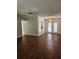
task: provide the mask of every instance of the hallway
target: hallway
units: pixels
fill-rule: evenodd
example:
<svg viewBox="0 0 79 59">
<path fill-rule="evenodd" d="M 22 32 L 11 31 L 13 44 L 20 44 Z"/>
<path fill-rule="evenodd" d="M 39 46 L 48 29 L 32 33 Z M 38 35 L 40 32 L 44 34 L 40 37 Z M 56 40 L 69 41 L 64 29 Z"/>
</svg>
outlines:
<svg viewBox="0 0 79 59">
<path fill-rule="evenodd" d="M 22 39 L 18 39 L 17 42 L 17 59 L 61 59 L 61 36 L 58 34 L 51 33 L 48 33 L 44 34 L 38 37 L 36 36 L 23 36 L 23 38 Z"/>
</svg>

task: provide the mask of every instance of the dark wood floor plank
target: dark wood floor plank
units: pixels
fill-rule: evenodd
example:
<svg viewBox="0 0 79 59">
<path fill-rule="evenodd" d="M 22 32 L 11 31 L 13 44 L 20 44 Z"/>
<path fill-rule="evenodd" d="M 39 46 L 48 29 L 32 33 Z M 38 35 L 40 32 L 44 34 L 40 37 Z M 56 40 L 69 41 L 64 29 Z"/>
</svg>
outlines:
<svg viewBox="0 0 79 59">
<path fill-rule="evenodd" d="M 17 40 L 17 59 L 61 59 L 61 35 L 57 34 L 54 34 L 49 33 L 45 34 L 39 37 L 35 36 L 24 36 L 21 38 Z"/>
</svg>

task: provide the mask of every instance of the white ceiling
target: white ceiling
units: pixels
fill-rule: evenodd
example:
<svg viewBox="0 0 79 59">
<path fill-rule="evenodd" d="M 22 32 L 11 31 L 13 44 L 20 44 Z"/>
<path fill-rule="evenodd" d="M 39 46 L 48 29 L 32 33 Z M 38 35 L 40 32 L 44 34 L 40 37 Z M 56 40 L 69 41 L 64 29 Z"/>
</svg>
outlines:
<svg viewBox="0 0 79 59">
<path fill-rule="evenodd" d="M 17 12 L 21 14 L 26 14 L 27 11 L 30 10 L 34 12 L 39 12 L 37 13 L 41 16 L 47 16 L 45 17 L 49 16 L 53 16 L 61 13 L 61 0 L 17 0 Z"/>
</svg>

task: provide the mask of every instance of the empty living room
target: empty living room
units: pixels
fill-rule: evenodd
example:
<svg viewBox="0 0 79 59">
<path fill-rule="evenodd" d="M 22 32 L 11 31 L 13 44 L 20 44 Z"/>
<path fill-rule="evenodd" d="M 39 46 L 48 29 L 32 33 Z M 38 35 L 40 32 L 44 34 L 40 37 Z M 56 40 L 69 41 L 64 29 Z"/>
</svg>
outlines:
<svg viewBox="0 0 79 59">
<path fill-rule="evenodd" d="M 78 9 L 79 4 L 79 0 L 1 0 L 0 3 L 0 59 L 79 59 L 79 7 Z"/>
<path fill-rule="evenodd" d="M 17 59 L 61 59 L 61 0 L 17 0 Z"/>
</svg>

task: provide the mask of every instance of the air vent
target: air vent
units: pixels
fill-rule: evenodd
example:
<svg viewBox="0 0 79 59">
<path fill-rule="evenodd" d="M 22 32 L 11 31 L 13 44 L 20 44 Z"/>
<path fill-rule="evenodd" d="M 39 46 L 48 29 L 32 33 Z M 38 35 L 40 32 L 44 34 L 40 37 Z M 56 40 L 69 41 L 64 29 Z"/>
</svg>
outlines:
<svg viewBox="0 0 79 59">
<path fill-rule="evenodd" d="M 27 14 L 29 14 L 33 15 L 34 14 L 30 12 Z"/>
</svg>

